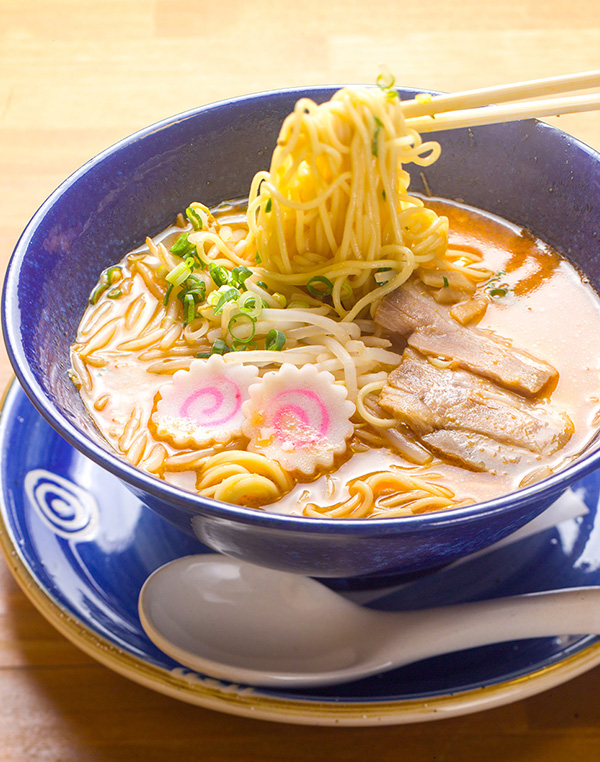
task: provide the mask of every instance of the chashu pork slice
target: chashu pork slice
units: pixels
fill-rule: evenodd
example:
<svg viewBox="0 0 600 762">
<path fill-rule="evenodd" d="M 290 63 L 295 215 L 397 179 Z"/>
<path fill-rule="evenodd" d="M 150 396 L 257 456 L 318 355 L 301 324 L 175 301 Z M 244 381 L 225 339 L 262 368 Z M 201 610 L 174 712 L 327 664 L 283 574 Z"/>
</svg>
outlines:
<svg viewBox="0 0 600 762">
<path fill-rule="evenodd" d="M 457 367 L 468 370 L 490 379 L 508 389 L 526 396 L 534 396 L 558 378 L 558 373 L 552 366 L 522 350 L 514 347 L 507 341 L 493 336 L 475 328 L 462 326 L 450 317 L 447 311 L 414 284 L 409 282 L 384 298 L 376 311 L 375 320 L 388 331 L 396 332 L 408 337 L 408 344 L 423 354 L 451 359 Z"/>
<path fill-rule="evenodd" d="M 472 470 L 506 474 L 510 472 L 513 466 L 518 466 L 519 471 L 532 471 L 539 466 L 539 456 L 524 448 L 506 444 L 481 434 L 457 430 L 439 429 L 422 437 L 422 442 L 426 444 L 431 450 L 440 454 L 446 458 Z"/>
<path fill-rule="evenodd" d="M 483 436 L 494 442 L 524 449 L 539 455 L 549 455 L 561 448 L 569 439 L 573 431 L 573 425 L 568 416 L 556 411 L 545 402 L 534 402 L 500 388 L 496 385 L 468 371 L 436 367 L 413 349 L 407 348 L 397 369 L 391 372 L 378 400 L 379 405 L 411 428 L 422 441 L 454 458 L 464 437 L 441 436 L 435 432 L 459 432 L 463 434 Z"/>
</svg>

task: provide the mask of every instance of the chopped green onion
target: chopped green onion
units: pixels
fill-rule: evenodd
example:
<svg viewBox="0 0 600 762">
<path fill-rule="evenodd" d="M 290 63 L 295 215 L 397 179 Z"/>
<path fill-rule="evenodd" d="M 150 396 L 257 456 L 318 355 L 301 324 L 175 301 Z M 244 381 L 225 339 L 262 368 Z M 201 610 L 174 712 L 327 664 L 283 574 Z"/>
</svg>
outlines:
<svg viewBox="0 0 600 762">
<path fill-rule="evenodd" d="M 237 300 L 239 296 L 239 291 L 232 287 L 222 287 L 213 293 L 212 291 L 210 302 L 213 307 L 213 310 L 216 316 L 221 313 L 225 304 L 231 301 Z"/>
<path fill-rule="evenodd" d="M 118 266 L 114 266 L 109 268 L 106 272 L 106 277 L 107 283 L 111 285 L 121 280 L 122 276 L 122 268 Z M 113 275 L 118 275 L 118 278 L 114 278 Z"/>
<path fill-rule="evenodd" d="M 247 292 L 241 296 L 238 301 L 238 308 L 244 313 L 253 318 L 258 318 L 262 311 L 262 300 L 256 295 L 251 292 Z"/>
<path fill-rule="evenodd" d="M 499 280 L 500 278 L 506 274 L 506 270 L 500 270 L 492 276 L 487 282 L 487 286 Z"/>
<path fill-rule="evenodd" d="M 215 284 L 220 287 L 227 284 L 230 282 L 230 274 L 228 270 L 224 267 L 213 263 L 209 263 L 208 268 L 210 274 Z"/>
<path fill-rule="evenodd" d="M 95 305 L 104 291 L 108 288 L 108 284 L 104 283 L 99 283 L 94 289 L 91 294 L 89 298 L 89 302 L 93 305 Z"/>
<path fill-rule="evenodd" d="M 203 222 L 202 218 L 196 210 L 192 206 L 188 206 L 185 211 L 187 217 L 195 231 L 201 230 L 203 227 Z"/>
<path fill-rule="evenodd" d="M 265 345 L 265 349 L 271 351 L 281 351 L 284 346 L 286 342 L 286 338 L 283 332 L 275 329 L 271 329 L 268 333 L 266 338 Z"/>
<path fill-rule="evenodd" d="M 269 287 L 264 281 L 258 281 L 256 285 L 263 289 L 268 291 Z"/>
<path fill-rule="evenodd" d="M 183 300 L 184 320 L 184 325 L 187 325 L 193 321 L 195 317 L 196 313 L 196 304 L 193 293 L 189 293 L 185 295 Z"/>
<path fill-rule="evenodd" d="M 314 296 L 318 298 L 322 298 L 331 294 L 333 289 L 333 283 L 327 278 L 323 276 L 315 276 L 306 285 L 307 290 Z"/>
<path fill-rule="evenodd" d="M 231 283 L 237 287 L 245 290 L 245 281 L 252 275 L 252 271 L 244 265 L 234 267 L 231 274 Z"/>
<path fill-rule="evenodd" d="M 122 268 L 119 266 L 113 266 L 102 272 L 100 277 L 99 282 L 90 295 L 89 301 L 92 305 L 96 304 L 101 295 L 111 286 L 122 279 Z M 119 296 L 112 295 L 108 296 L 113 299 L 122 296 L 122 292 L 119 291 Z M 116 274 L 118 277 L 114 277 Z"/>
<path fill-rule="evenodd" d="M 269 197 L 266 203 L 265 208 L 265 213 L 270 213 L 272 208 L 272 201 L 271 197 Z"/>
<path fill-rule="evenodd" d="M 500 270 L 492 277 L 488 281 L 485 286 L 485 289 L 489 295 L 494 298 L 501 298 L 507 296 L 510 290 L 509 284 L 503 283 L 499 283 L 500 279 L 506 274 L 506 270 Z"/>
<path fill-rule="evenodd" d="M 244 342 L 240 340 L 234 339 L 232 343 L 232 349 L 235 351 L 248 350 L 258 350 L 258 344 L 254 341 Z"/>
<path fill-rule="evenodd" d="M 220 339 L 216 339 L 211 350 L 211 355 L 216 354 L 225 355 L 233 350 L 226 344 L 224 340 Z"/>
<path fill-rule="evenodd" d="M 383 67 L 381 71 L 376 80 L 376 83 L 379 88 L 383 90 L 388 90 L 394 87 L 395 82 L 395 78 L 391 72 L 386 68 L 388 67 Z"/>
<path fill-rule="evenodd" d="M 449 286 L 449 282 L 447 277 L 445 276 L 443 276 L 443 284 L 445 288 L 448 288 Z"/>
<path fill-rule="evenodd" d="M 166 279 L 167 281 L 175 286 L 181 285 L 191 274 L 190 270 L 185 262 L 182 262 L 167 274 Z"/>
<path fill-rule="evenodd" d="M 374 276 L 375 281 L 379 286 L 384 285 L 389 282 L 392 276 L 386 277 L 379 277 L 381 273 L 391 272 L 392 268 L 387 267 L 383 268 L 379 268 L 376 272 Z"/>
<path fill-rule="evenodd" d="M 107 292 L 106 297 L 112 299 L 119 299 L 122 295 L 122 291 L 119 289 L 111 289 L 111 290 Z"/>
<path fill-rule="evenodd" d="M 376 157 L 378 156 L 378 146 L 379 134 L 383 126 L 382 121 L 378 117 L 374 117 L 375 122 L 376 126 L 372 142 L 371 150 L 373 155 Z"/>
<path fill-rule="evenodd" d="M 163 306 L 167 306 L 170 298 L 170 296 L 174 287 L 174 284 L 170 283 L 167 288 L 166 291 L 165 296 L 163 300 Z"/>
<path fill-rule="evenodd" d="M 254 338 L 255 330 L 256 318 L 252 317 L 246 313 L 240 312 L 233 316 L 228 323 L 228 330 L 232 337 L 238 342 L 245 344 L 249 343 Z M 237 323 L 237 330 L 243 329 L 250 325 L 251 332 L 248 337 L 239 336 L 235 331 Z"/>
<path fill-rule="evenodd" d="M 352 288 L 348 282 L 345 279 L 342 284 L 341 292 L 340 296 L 342 301 L 346 301 L 352 297 L 354 293 Z"/>
<path fill-rule="evenodd" d="M 262 261 L 262 260 L 258 252 L 256 252 L 255 257 L 255 262 L 260 264 Z"/>
<path fill-rule="evenodd" d="M 205 300 L 206 292 L 206 283 L 192 274 L 186 281 L 184 287 L 178 296 L 181 300 L 187 294 L 193 294 L 197 302 Z"/>
<path fill-rule="evenodd" d="M 183 257 L 188 254 L 193 250 L 195 250 L 195 245 L 188 241 L 189 233 L 183 233 L 171 247 L 170 252 L 177 256 Z"/>
</svg>

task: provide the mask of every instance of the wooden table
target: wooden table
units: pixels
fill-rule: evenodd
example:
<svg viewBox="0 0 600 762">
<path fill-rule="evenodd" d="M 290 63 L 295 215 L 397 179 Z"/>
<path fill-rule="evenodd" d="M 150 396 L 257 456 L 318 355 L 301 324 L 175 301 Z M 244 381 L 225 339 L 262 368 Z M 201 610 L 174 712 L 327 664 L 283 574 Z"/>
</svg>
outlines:
<svg viewBox="0 0 600 762">
<path fill-rule="evenodd" d="M 401 84 L 453 90 L 599 68 L 600 28 L 597 0 L 529 2 L 522 0 L 423 0 L 416 4 L 385 0 L 374 3 L 337 0 L 196 2 L 179 0 L 0 0 L 0 250 L 2 271 L 19 234 L 38 205 L 71 172 L 107 145 L 150 123 L 205 102 L 252 91 L 303 84 L 374 82 L 379 62 L 387 62 Z M 177 760 L 287 762 L 303 760 L 436 760 L 589 761 L 600 758 L 600 673 L 597 669 L 547 693 L 504 707 L 457 719 L 407 726 L 357 729 L 309 728 L 241 719 L 183 704 L 129 682 L 81 653 L 47 624 L 14 582 L 5 564 L 0 562 L 0 761 Z M 549 120 L 600 149 L 600 116 L 596 113 Z M 0 358 L 0 383 L 5 387 L 12 374 L 4 352 Z"/>
</svg>

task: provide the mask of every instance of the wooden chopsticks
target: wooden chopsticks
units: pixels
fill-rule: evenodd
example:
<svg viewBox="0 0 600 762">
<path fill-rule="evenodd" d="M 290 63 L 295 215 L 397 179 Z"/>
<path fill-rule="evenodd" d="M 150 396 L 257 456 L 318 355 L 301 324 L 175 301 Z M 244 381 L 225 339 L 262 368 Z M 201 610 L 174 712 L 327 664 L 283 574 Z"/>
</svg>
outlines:
<svg viewBox="0 0 600 762">
<path fill-rule="evenodd" d="M 402 106 L 407 125 L 419 132 L 427 132 L 530 118 L 556 115 L 600 109 L 600 94 L 581 95 L 558 98 L 542 98 L 535 100 L 524 99 L 595 87 L 600 87 L 600 70 L 529 81 L 439 96 L 419 96 L 413 100 L 403 102 Z M 516 104 L 512 101 L 525 101 Z"/>
</svg>

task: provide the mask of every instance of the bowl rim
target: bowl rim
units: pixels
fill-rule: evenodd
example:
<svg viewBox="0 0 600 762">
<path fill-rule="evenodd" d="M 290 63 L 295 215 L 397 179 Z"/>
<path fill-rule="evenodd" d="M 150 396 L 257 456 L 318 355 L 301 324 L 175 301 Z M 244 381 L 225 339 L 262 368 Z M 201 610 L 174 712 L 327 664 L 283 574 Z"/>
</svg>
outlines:
<svg viewBox="0 0 600 762">
<path fill-rule="evenodd" d="M 47 397 L 29 367 L 20 342 L 19 322 L 10 318 L 19 314 L 16 297 L 20 267 L 33 236 L 54 204 L 82 178 L 88 175 L 102 162 L 157 132 L 174 128 L 181 123 L 216 110 L 238 107 L 276 97 L 299 97 L 329 96 L 347 85 L 319 85 L 284 88 L 250 93 L 205 104 L 165 118 L 132 133 L 104 149 L 73 172 L 50 194 L 33 215 L 17 241 L 5 273 L 2 303 L 2 328 L 8 355 L 18 381 L 38 411 L 65 440 L 96 463 L 134 487 L 174 506 L 184 507 L 192 517 L 209 511 L 214 518 L 305 533 L 385 535 L 403 533 L 420 533 L 435 527 L 458 524 L 520 510 L 522 506 L 533 498 L 552 500 L 572 483 L 600 467 L 600 448 L 583 455 L 560 471 L 529 486 L 475 504 L 421 514 L 389 518 L 349 519 L 317 518 L 253 509 L 222 502 L 186 491 L 143 471 L 127 461 L 115 451 L 103 448 L 70 422 Z M 527 120 L 538 128 L 560 137 L 570 145 L 583 151 L 600 164 L 600 153 L 576 138 L 543 121 Z M 403 93 L 436 92 L 432 90 L 397 85 L 396 89 Z M 436 139 L 436 133 L 430 133 L 431 139 Z"/>
</svg>

